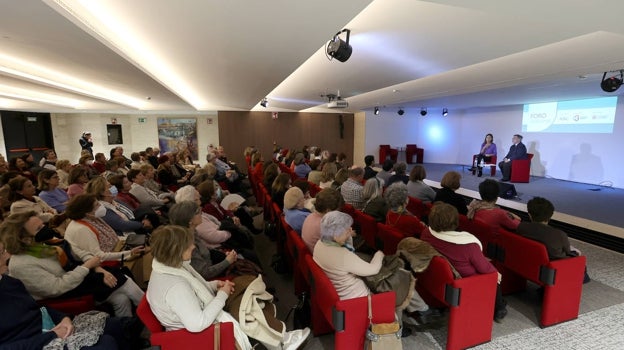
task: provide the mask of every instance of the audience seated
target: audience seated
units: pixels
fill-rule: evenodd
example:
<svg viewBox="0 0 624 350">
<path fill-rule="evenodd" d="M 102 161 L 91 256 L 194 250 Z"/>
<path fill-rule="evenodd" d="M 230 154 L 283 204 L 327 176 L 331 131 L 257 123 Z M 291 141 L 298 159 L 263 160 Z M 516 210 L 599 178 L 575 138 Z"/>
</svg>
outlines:
<svg viewBox="0 0 624 350">
<path fill-rule="evenodd" d="M 136 214 L 136 210 L 137 211 L 141 205 L 140 201 L 133 195 L 129 192 L 132 184 L 125 175 L 114 175 L 108 178 L 107 178 L 109 183 L 115 187 L 117 191 L 117 196 L 116 194 L 115 200 L 129 208 Z"/>
<path fill-rule="evenodd" d="M 34 212 L 26 212 L 10 215 L 0 226 L 0 234 L 7 250 L 12 256 L 9 262 L 9 271 L 12 276 L 22 281 L 30 294 L 37 300 L 56 297 L 69 297 L 93 294 L 96 301 L 109 303 L 113 306 L 116 316 L 123 317 L 132 317 L 131 302 L 137 305 L 143 293 L 131 279 L 121 273 L 112 273 L 99 266 L 101 260 L 100 256 L 93 254 L 84 257 L 83 262 L 74 260 L 72 255 L 73 247 L 68 240 L 68 253 L 59 247 L 45 245 L 37 242 L 52 238 L 51 234 Z"/>
<path fill-rule="evenodd" d="M 299 187 L 293 186 L 286 191 L 284 198 L 284 212 L 285 220 L 291 228 L 301 235 L 301 232 L 305 219 L 312 213 L 304 207 L 305 201 L 305 195 Z"/>
<path fill-rule="evenodd" d="M 319 184 L 320 189 L 330 188 L 334 182 L 336 175 L 338 170 L 336 164 L 333 162 L 326 162 L 322 168 L 322 176 L 321 181 Z"/>
<path fill-rule="evenodd" d="M 334 189 L 328 188 L 320 191 L 315 198 L 315 210 L 305 218 L 302 228 L 302 239 L 312 254 L 314 246 L 320 238 L 321 234 L 320 227 L 320 223 L 323 216 L 328 212 L 337 210 L 344 205 L 344 201 L 340 193 Z"/>
<path fill-rule="evenodd" d="M 68 178 L 69 180 L 69 171 L 70 173 L 72 167 L 70 161 L 65 159 L 61 159 L 63 160 L 58 160 L 56 164 L 56 170 L 59 177 L 59 181 L 58 188 L 59 188 L 66 191 L 69 185 Z"/>
<path fill-rule="evenodd" d="M 294 172 L 297 176 L 298 178 L 303 179 L 307 178 L 308 174 L 312 170 L 310 166 L 306 163 L 306 159 L 303 153 L 297 153 L 295 157 L 293 162 L 295 166 L 294 168 Z"/>
<path fill-rule="evenodd" d="M 130 188 L 129 193 L 135 196 L 139 201 L 141 205 L 148 206 L 154 209 L 154 210 L 163 209 L 166 204 L 170 202 L 170 198 L 166 196 L 162 196 L 161 198 L 154 192 L 144 186 L 145 181 L 145 177 L 140 170 L 136 169 L 131 169 L 127 175 L 128 180 L 132 183 Z"/>
<path fill-rule="evenodd" d="M 43 169 L 38 173 L 38 189 L 40 190 L 39 197 L 42 200 L 57 211 L 57 213 L 61 213 L 65 211 L 65 208 L 69 198 L 66 192 L 58 187 L 59 181 L 59 176 L 55 170 Z"/>
<path fill-rule="evenodd" d="M 103 174 L 106 170 L 107 159 L 103 153 L 96 153 L 94 157 L 95 158 L 93 163 L 92 166 L 96 169 L 99 174 Z"/>
<path fill-rule="evenodd" d="M 363 188 L 362 197 L 364 201 L 364 206 L 362 210 L 365 213 L 373 217 L 378 222 L 385 222 L 388 211 L 388 205 L 383 196 L 383 186 L 384 188 L 383 180 L 373 176 L 367 180 Z"/>
<path fill-rule="evenodd" d="M 199 207 L 194 201 L 179 201 L 173 205 L 169 213 L 170 223 L 176 225 L 190 229 L 193 234 L 196 249 L 192 252 L 191 265 L 204 279 L 209 280 L 224 275 L 227 268 L 237 260 L 237 252 L 233 249 L 225 253 L 208 246 L 198 233 L 197 228 L 202 222 L 202 212 L 198 211 Z"/>
<path fill-rule="evenodd" d="M 541 243 L 546 247 L 549 259 L 554 260 L 583 255 L 580 250 L 571 246 L 567 234 L 563 231 L 548 225 L 549 222 L 554 212 L 554 205 L 548 200 L 541 197 L 535 197 L 527 202 L 527 209 L 532 222 L 521 222 L 517 227 L 516 231 L 518 234 Z M 583 283 L 591 281 L 586 270 Z"/>
<path fill-rule="evenodd" d="M 280 173 L 275 179 L 270 189 L 271 198 L 273 202 L 277 204 L 279 208 L 283 209 L 284 205 L 284 196 L 286 192 L 291 186 L 291 178 L 289 174 L 285 173 Z"/>
<path fill-rule="evenodd" d="M 227 298 L 234 295 L 248 297 L 252 296 L 241 286 L 236 286 L 233 282 L 220 280 L 208 282 L 189 264 L 195 247 L 193 234 L 187 229 L 174 225 L 161 227 L 155 231 L 152 237 L 152 243 L 154 254 L 154 268 L 147 293 L 147 298 L 154 315 L 167 330 L 186 329 L 192 332 L 199 332 L 207 328 L 215 322 L 233 322 L 236 341 L 239 348 L 246 350 L 252 349 L 248 336 L 256 339 L 269 349 L 278 348 L 292 350 L 297 349 L 310 333 L 308 328 L 301 330 L 287 332 L 284 323 L 275 318 L 275 307 L 270 303 L 272 296 L 266 299 L 262 306 L 255 304 L 251 314 L 247 317 L 247 312 L 242 312 L 245 321 L 234 322 L 239 316 L 239 309 L 244 309 L 248 306 L 244 302 L 237 307 L 226 303 Z M 267 309 L 263 317 L 251 316 L 261 312 L 264 305 Z"/>
<path fill-rule="evenodd" d="M 21 157 L 12 157 L 9 162 L 9 168 L 8 166 L 9 171 L 16 171 L 21 175 L 27 178 L 33 182 L 36 182 L 36 177 L 30 169 L 31 168 L 27 162 Z M 26 156 L 30 156 L 27 153 Z"/>
<path fill-rule="evenodd" d="M 345 203 L 352 205 L 355 209 L 362 210 L 364 206 L 364 201 L 362 197 L 362 193 L 363 187 L 362 183 L 364 174 L 364 170 L 360 167 L 352 167 L 349 171 L 349 177 L 340 187 L 340 191 Z"/>
<path fill-rule="evenodd" d="M 409 176 L 409 182 L 407 183 L 408 195 L 411 197 L 416 198 L 420 200 L 424 203 L 429 203 L 434 201 L 436 193 L 430 186 L 426 185 L 423 181 L 426 177 L 426 171 L 423 165 L 415 165 L 412 169 Z"/>
<path fill-rule="evenodd" d="M 174 173 L 174 167 L 172 163 L 172 157 L 167 155 L 163 155 L 158 159 L 159 165 L 157 169 L 158 179 L 161 184 L 167 188 L 173 190 L 184 185 L 188 184 L 189 180 L 192 175 L 190 172 L 185 172 L 184 174 Z"/>
<path fill-rule="evenodd" d="M 330 211 L 321 219 L 321 238 L 315 245 L 313 252 L 313 259 L 325 272 L 335 288 L 341 300 L 367 296 L 372 292 L 362 278 L 379 274 L 384 260 L 383 251 L 377 251 L 369 263 L 354 253 L 352 239 L 355 234 L 351 227 L 353 220 L 350 215 L 337 211 Z M 415 312 L 428 313 L 429 307 L 415 290 L 409 274 L 398 276 L 405 277 L 386 281 L 392 284 L 393 290 L 397 291 L 397 295 L 405 296 L 405 300 L 396 300 L 397 312 L 405 310 L 409 313 Z M 405 329 L 403 335 L 407 336 L 411 333 Z M 402 318 L 399 313 L 398 319 Z"/>
<path fill-rule="evenodd" d="M 433 247 L 447 258 L 452 265 L 462 277 L 468 277 L 477 274 L 485 274 L 497 271 L 490 261 L 483 255 L 481 243 L 476 237 L 466 231 L 456 232 L 459 223 L 459 219 L 457 209 L 450 204 L 442 203 L 436 203 L 433 207 L 429 215 L 429 228 L 423 231 L 421 238 L 424 241 L 430 243 Z M 501 274 L 498 272 L 498 285 L 497 289 L 494 314 L 493 317 L 496 321 L 502 320 L 507 314 L 506 301 L 503 299 L 500 286 Z"/>
<path fill-rule="evenodd" d="M 132 349 L 122 334 L 122 319 L 116 318 L 108 318 L 99 328 L 87 327 L 79 323 L 83 317 L 79 316 L 73 320 L 64 314 L 48 307 L 41 307 L 33 298 L 20 280 L 2 273 L 0 277 L 0 300 L 4 301 L 0 304 L 0 342 L 2 349 L 17 349 L 30 350 L 47 349 L 49 345 L 60 346 L 61 341 L 67 342 L 68 345 L 92 350 L 115 350 L 119 349 L 128 350 Z M 0 271 L 6 270 L 6 260 L 4 256 L 0 259 Z M 81 347 L 85 338 L 93 341 L 89 347 Z M 5 251 L 5 245 L 0 240 L 0 251 Z M 46 323 L 46 328 L 42 327 Z"/>
<path fill-rule="evenodd" d="M 317 185 L 320 185 L 321 182 L 323 177 L 323 174 L 321 170 L 321 160 L 319 159 L 314 159 L 310 161 L 309 165 L 311 170 L 308 174 L 308 178 L 307 176 L 308 181 Z"/>
<path fill-rule="evenodd" d="M 394 171 L 394 175 L 390 176 L 386 184 L 389 186 L 396 182 L 402 182 L 407 185 L 410 176 L 406 175 L 407 166 L 405 162 L 398 162 L 393 166 Z"/>
<path fill-rule="evenodd" d="M 275 179 L 279 174 L 279 168 L 277 164 L 272 162 L 271 163 L 267 165 L 264 167 L 264 171 L 262 177 L 262 182 L 266 189 L 270 190 Z"/>
<path fill-rule="evenodd" d="M 367 180 L 371 178 L 376 177 L 377 173 L 372 167 L 372 166 L 374 162 L 374 156 L 372 155 L 366 155 L 364 159 L 365 164 L 364 171 L 364 180 Z"/>
<path fill-rule="evenodd" d="M 456 190 L 460 188 L 460 182 L 461 176 L 458 172 L 454 171 L 449 171 L 443 175 L 440 184 L 442 188 L 438 190 L 434 202 L 441 201 L 450 204 L 457 208 L 459 214 L 466 215 L 468 210 L 467 207 L 466 202 L 463 197 L 455 192 Z"/>
<path fill-rule="evenodd" d="M 9 180 L 8 185 L 10 189 L 8 199 L 11 203 L 10 208 L 10 214 L 34 211 L 41 220 L 46 223 L 50 221 L 57 213 L 57 211 L 51 207 L 44 201 L 35 195 L 36 190 L 30 179 L 20 175 Z"/>
<path fill-rule="evenodd" d="M 392 171 L 394 166 L 394 162 L 389 159 L 385 159 L 382 165 L 382 170 L 378 172 L 377 177 L 384 181 L 384 184 L 388 184 L 389 180 L 392 175 Z"/>
<path fill-rule="evenodd" d="M 479 184 L 479 193 L 482 199 L 483 200 L 477 200 L 475 199 L 469 204 L 467 216 L 470 219 L 479 219 L 496 230 L 501 229 L 505 229 L 514 232 L 521 221 L 521 218 L 515 214 L 502 209 L 495 205 L 496 203 L 500 189 L 498 182 L 491 179 L 487 179 Z"/>
<path fill-rule="evenodd" d="M 101 176 L 90 181 L 85 188 L 85 193 L 94 195 L 101 205 L 106 209 L 106 213 L 101 219 L 109 225 L 115 231 L 118 236 L 124 236 L 131 233 L 142 234 L 147 234 L 154 228 L 149 218 L 145 216 L 141 220 L 136 220 L 133 212 L 128 208 L 123 205 L 118 203 L 114 200 L 114 196 L 111 190 L 112 186 Z"/>
<path fill-rule="evenodd" d="M 387 186 L 384 196 L 388 205 L 389 209 L 387 213 L 385 223 L 389 226 L 394 227 L 403 233 L 407 237 L 420 237 L 421 233 L 424 228 L 424 226 L 418 218 L 407 210 L 408 198 L 407 186 L 401 182 L 398 182 L 388 187 Z"/>
<path fill-rule="evenodd" d="M 87 170 L 83 167 L 79 166 L 75 166 L 70 170 L 68 180 L 69 185 L 67 189 L 67 194 L 70 199 L 75 196 L 83 193 L 85 184 L 89 181 Z"/>
</svg>

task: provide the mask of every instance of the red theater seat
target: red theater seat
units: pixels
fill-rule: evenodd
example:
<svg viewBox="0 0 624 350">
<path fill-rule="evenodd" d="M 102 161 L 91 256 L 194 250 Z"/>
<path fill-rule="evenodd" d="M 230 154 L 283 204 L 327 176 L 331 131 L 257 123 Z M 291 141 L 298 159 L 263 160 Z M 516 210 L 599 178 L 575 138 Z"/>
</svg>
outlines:
<svg viewBox="0 0 624 350">
<path fill-rule="evenodd" d="M 144 295 L 137 308 L 137 315 L 146 327 L 151 332 L 150 339 L 151 346 L 158 346 L 163 350 L 186 349 L 210 349 L 214 348 L 214 338 L 215 324 L 201 332 L 193 333 L 186 330 L 165 331 L 164 328 L 152 312 L 145 296 Z M 220 323 L 220 350 L 235 350 L 235 341 L 233 329 L 233 323 Z"/>
<path fill-rule="evenodd" d="M 405 149 L 406 161 L 407 164 L 414 164 L 413 157 L 416 156 L 416 163 L 421 164 L 423 163 L 424 155 L 424 149 L 422 148 L 418 148 L 416 144 L 407 144 Z"/>
<path fill-rule="evenodd" d="M 387 157 L 390 157 L 391 160 L 396 163 L 397 161 L 398 155 L 398 151 L 397 149 L 393 149 L 388 145 L 380 145 L 379 150 L 379 164 L 383 164 Z"/>
<path fill-rule="evenodd" d="M 417 274 L 416 289 L 424 300 L 432 307 L 449 307 L 449 317 L 447 333 L 447 350 L 464 349 L 490 341 L 491 339 L 497 279 L 497 274 L 493 272 L 488 274 L 475 275 L 464 278 L 454 279 L 449 263 L 446 259 L 436 256 L 431 261 L 428 267 L 424 272 Z"/>
<path fill-rule="evenodd" d="M 338 295 L 332 283 L 321 268 L 315 262 L 309 254 L 305 256 L 309 270 L 308 281 L 310 281 L 311 301 L 311 320 L 312 330 L 315 336 L 335 331 L 334 344 L 334 349 L 362 349 L 364 345 L 365 333 L 369 324 L 368 315 L 368 302 L 367 297 L 363 297 L 344 300 L 340 300 Z M 395 318 L 395 292 L 387 292 L 372 295 L 373 323 L 384 323 L 393 322 Z"/>
<path fill-rule="evenodd" d="M 544 292 L 539 323 L 540 327 L 546 327 L 577 318 L 579 310 L 586 262 L 585 256 L 573 257 L 551 261 L 543 244 L 507 231 L 499 231 L 499 246 L 501 263 L 503 267 L 500 272 L 503 276 L 501 286 L 504 295 L 526 289 L 526 281 L 528 280 L 543 286 Z"/>
<path fill-rule="evenodd" d="M 527 155 L 527 159 L 516 160 L 512 160 L 511 169 L 511 173 L 510 182 L 519 182 L 528 183 L 530 179 L 530 169 L 531 161 L 533 157 L 533 154 L 529 153 Z"/>
</svg>

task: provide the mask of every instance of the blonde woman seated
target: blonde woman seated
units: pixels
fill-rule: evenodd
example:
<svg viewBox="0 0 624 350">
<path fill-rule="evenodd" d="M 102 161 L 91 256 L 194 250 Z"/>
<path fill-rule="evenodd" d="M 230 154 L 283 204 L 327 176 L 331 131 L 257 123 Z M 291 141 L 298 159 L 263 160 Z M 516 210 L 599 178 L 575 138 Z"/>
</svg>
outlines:
<svg viewBox="0 0 624 350">
<path fill-rule="evenodd" d="M 313 256 L 316 263 L 323 269 L 334 286 L 341 300 L 367 296 L 371 292 L 361 277 L 372 276 L 381 271 L 384 255 L 380 250 L 376 252 L 370 262 L 365 261 L 355 254 L 351 239 L 355 234 L 351 227 L 353 221 L 350 215 L 337 211 L 331 211 L 323 216 L 321 220 L 321 238 L 314 247 Z M 423 322 L 425 316 L 431 314 L 428 306 L 414 290 L 404 310 L 419 318 L 419 322 Z M 396 288 L 405 288 L 411 282 L 407 280 L 401 282 Z M 396 311 L 401 311 L 404 307 L 398 307 Z M 404 337 L 410 334 L 406 331 Z"/>
<path fill-rule="evenodd" d="M 43 222 L 48 223 L 57 213 L 57 211 L 51 207 L 44 201 L 35 195 L 36 190 L 31 180 L 23 176 L 17 176 L 9 181 L 8 183 L 10 190 L 8 197 L 8 199 L 11 203 L 10 208 L 10 214 L 34 211 Z"/>
<path fill-rule="evenodd" d="M 248 336 L 260 340 L 267 349 L 297 349 L 309 335 L 309 328 L 286 332 L 284 324 L 280 322 L 281 332 L 277 331 L 264 320 L 258 319 L 258 327 L 242 327 L 234 317 L 224 310 L 228 297 L 236 292 L 234 282 L 217 280 L 208 282 L 189 264 L 195 247 L 193 233 L 188 229 L 180 226 L 168 225 L 159 228 L 153 233 L 151 241 L 154 257 L 152 274 L 146 295 L 152 311 L 161 324 L 168 330 L 186 329 L 191 332 L 201 332 L 216 322 L 233 322 L 237 348 L 244 350 L 252 349 Z"/>
<path fill-rule="evenodd" d="M 72 297 L 90 294 L 94 295 L 96 302 L 102 303 L 107 302 L 112 305 L 117 317 L 132 317 L 132 311 L 129 301 L 137 298 L 137 304 L 143 293 L 130 278 L 122 275 L 115 275 L 99 266 L 101 258 L 97 256 L 91 255 L 82 262 L 74 260 L 59 248 L 45 245 L 36 241 L 51 235 L 46 233 L 47 228 L 34 212 L 26 212 L 10 215 L 0 226 L 0 235 L 5 243 L 5 247 L 12 256 L 9 263 L 9 271 L 12 276 L 22 281 L 33 298 L 37 300 L 63 296 Z M 118 278 L 125 279 L 121 282 Z"/>
</svg>

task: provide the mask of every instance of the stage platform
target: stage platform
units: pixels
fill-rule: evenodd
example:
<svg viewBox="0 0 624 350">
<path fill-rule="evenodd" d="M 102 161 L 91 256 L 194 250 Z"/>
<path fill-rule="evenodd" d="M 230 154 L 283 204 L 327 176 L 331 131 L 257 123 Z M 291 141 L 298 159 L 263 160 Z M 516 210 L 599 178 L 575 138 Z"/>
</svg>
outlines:
<svg viewBox="0 0 624 350">
<path fill-rule="evenodd" d="M 521 211 L 526 213 L 526 202 L 537 195 L 548 199 L 554 204 L 556 212 L 552 220 L 580 228 L 597 232 L 624 241 L 624 215 L 621 210 L 624 206 L 624 189 L 606 187 L 590 184 L 579 183 L 551 178 L 531 176 L 530 183 L 513 183 L 519 196 L 512 200 L 499 199 L 497 203 L 501 206 Z M 457 171 L 462 175 L 461 187 L 457 192 L 468 197 L 479 198 L 478 189 L 479 182 L 490 177 L 499 181 L 501 177 L 499 169 L 493 178 L 489 176 L 489 171 L 485 171 L 482 177 L 473 176 L 466 165 L 459 164 L 424 164 L 427 174 L 426 183 L 433 187 L 440 188 L 439 182 L 446 171 Z M 408 165 L 408 172 L 414 166 Z"/>
</svg>

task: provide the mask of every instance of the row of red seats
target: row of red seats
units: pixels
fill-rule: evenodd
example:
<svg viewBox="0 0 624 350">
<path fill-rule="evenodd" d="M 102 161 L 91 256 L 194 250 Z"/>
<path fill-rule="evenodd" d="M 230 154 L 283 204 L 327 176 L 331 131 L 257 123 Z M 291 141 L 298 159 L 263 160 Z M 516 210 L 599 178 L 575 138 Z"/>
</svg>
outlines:
<svg viewBox="0 0 624 350">
<path fill-rule="evenodd" d="M 546 327 L 577 318 L 580 306 L 586 258 L 582 256 L 550 261 L 546 248 L 543 244 L 504 230 L 495 230 L 479 220 L 469 220 L 465 217 L 460 215 L 460 229 L 470 232 L 482 241 L 487 256 L 491 258 L 499 271 L 503 275 L 501 286 L 503 294 L 509 294 L 525 290 L 528 280 L 544 288 L 544 292 L 539 323 L 540 327 Z"/>
</svg>

